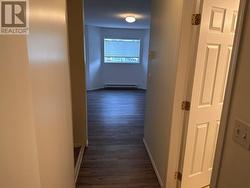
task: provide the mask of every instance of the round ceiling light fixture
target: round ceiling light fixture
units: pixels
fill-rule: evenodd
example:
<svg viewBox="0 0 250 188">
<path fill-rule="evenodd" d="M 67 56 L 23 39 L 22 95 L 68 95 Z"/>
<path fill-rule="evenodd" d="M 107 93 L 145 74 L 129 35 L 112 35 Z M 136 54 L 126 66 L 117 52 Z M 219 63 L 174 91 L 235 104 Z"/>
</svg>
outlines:
<svg viewBox="0 0 250 188">
<path fill-rule="evenodd" d="M 133 16 L 128 16 L 125 18 L 126 22 L 130 23 L 134 23 L 136 20 L 137 19 Z"/>
</svg>

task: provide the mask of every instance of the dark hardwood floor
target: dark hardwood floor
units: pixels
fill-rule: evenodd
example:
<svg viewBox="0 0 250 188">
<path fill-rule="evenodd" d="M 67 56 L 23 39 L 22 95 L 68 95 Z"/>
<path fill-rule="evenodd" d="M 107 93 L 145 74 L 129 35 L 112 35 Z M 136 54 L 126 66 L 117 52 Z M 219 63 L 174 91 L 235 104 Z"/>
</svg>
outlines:
<svg viewBox="0 0 250 188">
<path fill-rule="evenodd" d="M 88 93 L 88 120 L 89 146 L 86 150 L 77 182 L 77 188 L 159 188 L 159 185 L 151 163 L 143 144 L 144 114 L 145 92 L 142 90 L 99 90 L 97 91 L 92 91 Z"/>
</svg>

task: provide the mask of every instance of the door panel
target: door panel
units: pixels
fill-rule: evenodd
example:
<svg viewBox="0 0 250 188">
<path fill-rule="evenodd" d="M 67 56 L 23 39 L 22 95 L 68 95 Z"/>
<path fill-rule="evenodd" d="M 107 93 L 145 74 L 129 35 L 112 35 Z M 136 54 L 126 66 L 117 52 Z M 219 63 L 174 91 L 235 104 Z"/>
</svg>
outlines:
<svg viewBox="0 0 250 188">
<path fill-rule="evenodd" d="M 206 143 L 206 139 L 208 132 L 209 127 L 209 123 L 204 123 L 196 126 L 195 138 L 194 147 L 192 153 L 192 163 L 191 174 L 192 176 L 202 172 L 202 171 L 204 164 L 205 149 Z"/>
<path fill-rule="evenodd" d="M 226 9 L 222 8 L 214 7 L 212 7 L 210 15 L 211 16 L 210 21 L 210 25 L 209 29 L 212 31 L 221 32 L 223 31 L 225 20 Z"/>
<path fill-rule="evenodd" d="M 232 50 L 232 46 L 228 46 L 227 50 L 227 54 L 226 58 L 227 58 L 225 62 L 222 62 L 222 83 L 219 103 L 220 104 L 222 105 L 224 98 L 226 86 L 227 80 L 229 69 L 230 62 L 231 60 Z"/>
<path fill-rule="evenodd" d="M 186 141 L 183 165 L 183 176 L 181 186 L 183 188 L 199 188 L 208 187 L 210 183 L 214 157 L 220 123 L 220 119 L 223 103 L 229 68 L 236 24 L 239 4 L 239 0 L 204 0 L 202 12 L 202 22 L 200 27 L 200 31 L 194 75 L 191 102 L 191 107 L 189 115 Z"/>
<path fill-rule="evenodd" d="M 201 77 L 202 78 L 202 82 L 200 96 L 200 102 L 199 107 L 203 107 L 208 105 L 212 105 L 213 98 L 214 94 L 214 88 L 216 76 L 215 77 L 218 65 L 218 59 L 220 51 L 220 45 L 218 44 L 207 44 L 205 56 L 205 58 L 202 69 L 203 69 Z"/>
</svg>

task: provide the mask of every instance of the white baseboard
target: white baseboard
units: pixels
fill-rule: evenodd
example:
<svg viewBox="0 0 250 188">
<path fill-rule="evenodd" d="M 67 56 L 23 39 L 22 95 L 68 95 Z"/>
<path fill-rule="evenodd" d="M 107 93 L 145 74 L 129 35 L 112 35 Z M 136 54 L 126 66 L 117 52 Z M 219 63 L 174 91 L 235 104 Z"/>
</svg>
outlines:
<svg viewBox="0 0 250 188">
<path fill-rule="evenodd" d="M 90 91 L 88 92 L 92 91 L 104 89 L 106 88 L 103 86 L 102 87 L 92 88 L 87 89 L 87 92 Z M 147 88 L 146 87 L 142 87 L 138 86 L 137 89 L 147 90 Z"/>
<path fill-rule="evenodd" d="M 161 178 L 157 168 L 154 160 L 151 153 L 147 143 L 145 139 L 143 137 L 143 142 L 147 151 L 147 152 L 149 156 L 155 172 L 159 183 L 161 187 L 162 188 L 163 188 L 163 182 Z"/>
<path fill-rule="evenodd" d="M 75 183 L 76 183 L 79 173 L 81 165 L 83 158 L 85 147 L 86 146 L 81 146 L 81 149 L 79 154 L 78 157 L 75 167 Z"/>
<path fill-rule="evenodd" d="M 102 87 L 90 88 L 86 90 L 88 91 L 93 91 L 97 90 L 104 89 L 104 86 L 100 86 Z"/>
</svg>

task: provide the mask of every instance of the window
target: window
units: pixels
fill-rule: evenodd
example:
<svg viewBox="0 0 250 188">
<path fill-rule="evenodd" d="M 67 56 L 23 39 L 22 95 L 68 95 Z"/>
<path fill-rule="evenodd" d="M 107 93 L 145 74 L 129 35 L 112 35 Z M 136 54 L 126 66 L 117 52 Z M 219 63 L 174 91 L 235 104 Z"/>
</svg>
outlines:
<svg viewBox="0 0 250 188">
<path fill-rule="evenodd" d="M 140 63 L 140 40 L 132 39 L 109 39 L 105 38 L 104 41 L 104 63 L 116 63 L 125 64 L 123 63 L 130 64 L 136 64 Z"/>
</svg>

